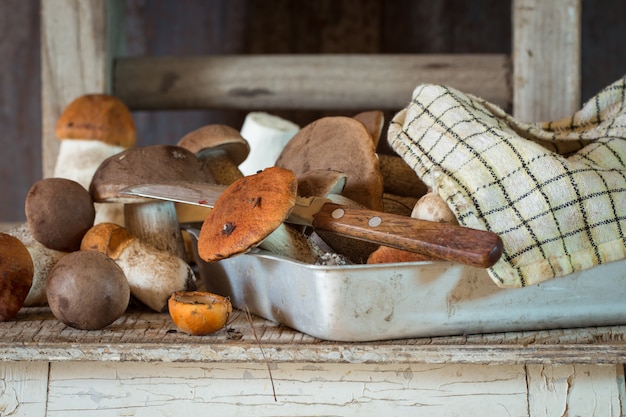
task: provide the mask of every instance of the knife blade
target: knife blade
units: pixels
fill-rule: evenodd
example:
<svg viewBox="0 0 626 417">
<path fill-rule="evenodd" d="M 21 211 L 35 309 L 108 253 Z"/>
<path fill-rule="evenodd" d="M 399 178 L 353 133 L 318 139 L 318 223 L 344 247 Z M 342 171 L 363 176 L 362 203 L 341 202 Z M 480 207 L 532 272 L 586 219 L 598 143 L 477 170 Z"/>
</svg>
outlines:
<svg viewBox="0 0 626 417">
<path fill-rule="evenodd" d="M 327 199 L 318 197 L 298 197 L 290 215 L 284 222 L 289 223 L 310 226 L 316 229 L 335 233 L 344 236 L 431 256 L 438 259 L 452 261 L 486 269 L 496 263 L 502 254 L 503 244 L 499 236 L 493 232 L 444 223 L 440 223 L 412 218 L 411 217 L 336 204 Z M 141 184 L 124 188 L 119 194 L 131 195 L 208 207 L 213 207 L 217 199 L 227 186 L 204 183 L 162 183 L 160 184 Z"/>
</svg>

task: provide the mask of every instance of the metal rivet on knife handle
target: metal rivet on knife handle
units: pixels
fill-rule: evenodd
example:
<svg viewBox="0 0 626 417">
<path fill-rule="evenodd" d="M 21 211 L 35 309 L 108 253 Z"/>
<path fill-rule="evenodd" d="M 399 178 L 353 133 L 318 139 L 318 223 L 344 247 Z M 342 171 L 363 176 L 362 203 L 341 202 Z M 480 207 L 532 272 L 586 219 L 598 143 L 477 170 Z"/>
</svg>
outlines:
<svg viewBox="0 0 626 417">
<path fill-rule="evenodd" d="M 372 217 L 368 222 L 368 225 L 372 227 L 374 227 L 379 226 L 382 222 L 382 221 L 381 217 L 377 216 L 374 216 L 376 217 Z"/>
</svg>

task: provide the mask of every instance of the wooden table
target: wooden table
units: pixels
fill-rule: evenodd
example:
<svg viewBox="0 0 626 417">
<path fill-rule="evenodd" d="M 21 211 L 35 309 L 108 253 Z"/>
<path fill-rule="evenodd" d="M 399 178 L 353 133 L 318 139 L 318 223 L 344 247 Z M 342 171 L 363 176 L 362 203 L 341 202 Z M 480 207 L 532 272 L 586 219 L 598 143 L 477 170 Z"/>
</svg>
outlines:
<svg viewBox="0 0 626 417">
<path fill-rule="evenodd" d="M 0 323 L 0 370 L 0 409 L 7 415 L 54 416 L 255 415 L 335 415 L 522 416 L 578 415 L 585 416 L 620 416 L 624 391 L 623 361 L 626 356 L 625 326 L 397 340 L 372 343 L 348 343 L 323 341 L 237 310 L 226 328 L 210 336 L 190 336 L 177 331 L 169 316 L 135 308 L 110 326 L 100 331 L 80 331 L 65 326 L 54 318 L 47 307 L 23 309 L 14 321 Z"/>
</svg>

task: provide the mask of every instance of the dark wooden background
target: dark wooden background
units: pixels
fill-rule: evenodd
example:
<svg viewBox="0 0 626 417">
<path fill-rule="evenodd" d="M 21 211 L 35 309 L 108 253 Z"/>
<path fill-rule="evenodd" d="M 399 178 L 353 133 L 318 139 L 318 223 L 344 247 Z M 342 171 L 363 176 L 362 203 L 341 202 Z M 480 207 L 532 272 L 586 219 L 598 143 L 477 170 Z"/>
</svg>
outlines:
<svg viewBox="0 0 626 417">
<path fill-rule="evenodd" d="M 126 0 L 127 31 L 125 52 L 129 55 L 175 55 L 273 53 L 511 53 L 511 12 L 509 0 L 310 0 L 181 0 Z M 41 156 L 40 54 L 39 0 L 0 0 L 0 150 L 0 221 L 22 221 L 24 217 L 23 202 L 29 187 L 42 177 Z M 626 73 L 626 2 L 619 0 L 583 0 L 582 29 L 582 53 L 583 67 L 582 97 L 585 101 L 603 87 Z M 140 145 L 155 143 L 174 143 L 187 132 L 208 123 L 226 123 L 239 128 L 245 114 L 241 112 L 202 111 L 134 112 Z M 321 115 L 303 110 L 279 114 L 303 125 Z"/>
</svg>

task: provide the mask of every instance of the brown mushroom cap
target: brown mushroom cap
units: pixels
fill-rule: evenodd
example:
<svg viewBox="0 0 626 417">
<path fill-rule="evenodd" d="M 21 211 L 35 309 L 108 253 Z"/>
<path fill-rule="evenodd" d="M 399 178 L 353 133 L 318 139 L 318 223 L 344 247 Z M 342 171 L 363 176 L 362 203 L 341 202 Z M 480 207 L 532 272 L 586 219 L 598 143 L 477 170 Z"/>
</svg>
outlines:
<svg viewBox="0 0 626 417">
<path fill-rule="evenodd" d="M 275 165 L 295 172 L 298 177 L 308 171 L 319 169 L 335 170 L 347 174 L 347 180 L 343 195 L 357 202 L 370 209 L 382 211 L 383 207 L 382 201 L 383 185 L 375 148 L 370 134 L 361 122 L 349 117 L 335 116 L 321 118 L 302 128 L 287 144 L 278 158 Z"/>
<path fill-rule="evenodd" d="M 114 223 L 104 222 L 95 225 L 86 232 L 81 242 L 80 250 L 94 250 L 105 254 L 113 259 L 117 259 L 124 250 L 131 242 L 137 238 L 127 231 L 125 227 Z"/>
<path fill-rule="evenodd" d="M 225 151 L 234 165 L 237 166 L 246 159 L 250 151 L 249 143 L 241 136 L 239 131 L 229 126 L 221 124 L 212 124 L 204 126 L 189 133 L 179 140 L 177 145 L 188 149 L 202 159 L 202 154 L 217 149 L 221 149 Z"/>
<path fill-rule="evenodd" d="M 130 110 L 119 98 L 104 94 L 87 94 L 77 98 L 67 106 L 57 121 L 55 132 L 58 139 L 95 139 L 109 144 L 128 148 L 134 146 L 136 142 L 136 130 Z"/>
<path fill-rule="evenodd" d="M 79 249 L 82 237 L 93 224 L 95 219 L 95 208 L 91 197 L 85 188 L 75 181 L 63 178 L 45 178 L 32 185 L 25 200 L 25 212 L 30 231 L 34 238 L 48 248 L 65 252 L 71 252 Z"/>
<path fill-rule="evenodd" d="M 381 246 L 370 254 L 367 260 L 367 264 L 380 264 L 391 263 L 406 262 L 429 261 L 437 260 L 421 254 L 385 246 Z"/>
<path fill-rule="evenodd" d="M 144 183 L 185 181 L 196 182 L 212 182 L 213 180 L 203 168 L 201 161 L 190 151 L 182 147 L 169 145 L 151 145 L 139 147 L 130 148 L 108 158 L 102 162 L 92 179 L 89 190 L 95 202 L 109 202 L 134 203 L 153 200 L 135 197 L 119 195 L 120 190 L 127 187 Z"/>
<path fill-rule="evenodd" d="M 383 129 L 385 120 L 383 111 L 377 110 L 373 110 L 371 111 L 365 111 L 357 114 L 353 116 L 353 118 L 363 123 L 369 132 L 375 148 L 378 146 Z"/>
<path fill-rule="evenodd" d="M 9 320 L 16 316 L 23 305 L 31 287 L 33 281 L 34 267 L 33 261 L 29 252 L 23 243 L 17 238 L 8 234 L 0 233 L 0 321 L 4 321 Z"/>
<path fill-rule="evenodd" d="M 203 223 L 198 240 L 198 252 L 200 257 L 207 262 L 214 261 L 247 251 L 258 244 L 282 224 L 291 212 L 295 202 L 297 191 L 297 180 L 294 173 L 286 169 L 275 167 L 270 167 L 256 174 L 244 177 L 230 185 L 217 200 L 213 208 Z"/>
<path fill-rule="evenodd" d="M 88 330 L 102 329 L 112 323 L 124 314 L 130 300 L 130 288 L 124 272 L 111 258 L 97 251 L 79 251 L 68 254 L 59 261 L 50 273 L 46 286 L 46 291 L 50 308 L 55 317 L 66 325 L 79 329 Z"/>
</svg>

